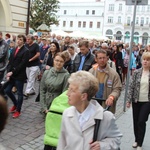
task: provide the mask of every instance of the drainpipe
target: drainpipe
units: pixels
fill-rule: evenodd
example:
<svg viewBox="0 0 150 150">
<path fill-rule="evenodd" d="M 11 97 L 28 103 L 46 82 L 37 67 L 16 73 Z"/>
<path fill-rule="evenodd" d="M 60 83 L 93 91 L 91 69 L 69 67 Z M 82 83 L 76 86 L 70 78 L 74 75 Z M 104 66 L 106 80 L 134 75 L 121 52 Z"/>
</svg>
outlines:
<svg viewBox="0 0 150 150">
<path fill-rule="evenodd" d="M 30 34 L 29 33 L 29 24 L 30 12 L 30 5 L 31 1 L 29 0 L 28 1 L 28 7 L 27 16 L 26 29 L 26 35 Z"/>
</svg>

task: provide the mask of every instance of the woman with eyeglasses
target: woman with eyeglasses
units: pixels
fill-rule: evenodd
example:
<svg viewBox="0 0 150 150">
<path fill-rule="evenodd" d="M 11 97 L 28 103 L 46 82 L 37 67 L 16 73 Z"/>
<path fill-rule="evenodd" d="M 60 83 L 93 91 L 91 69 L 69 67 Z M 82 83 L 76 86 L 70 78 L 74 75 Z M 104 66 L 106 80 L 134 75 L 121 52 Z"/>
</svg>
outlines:
<svg viewBox="0 0 150 150">
<path fill-rule="evenodd" d="M 40 96 L 41 112 L 45 114 L 47 114 L 47 113 L 54 98 L 55 98 L 65 91 L 68 87 L 68 83 L 67 81 L 70 75 L 69 74 L 67 70 L 63 67 L 66 60 L 66 58 L 64 54 L 62 53 L 57 53 L 54 57 L 54 62 L 53 60 L 54 66 L 50 69 L 45 71 L 42 77 L 41 83 L 40 86 Z"/>
</svg>

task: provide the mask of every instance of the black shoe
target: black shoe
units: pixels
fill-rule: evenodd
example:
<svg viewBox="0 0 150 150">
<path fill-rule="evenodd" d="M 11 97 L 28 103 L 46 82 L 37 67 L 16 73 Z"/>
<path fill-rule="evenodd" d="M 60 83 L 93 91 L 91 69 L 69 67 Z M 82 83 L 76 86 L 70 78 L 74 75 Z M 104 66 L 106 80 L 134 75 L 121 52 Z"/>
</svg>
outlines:
<svg viewBox="0 0 150 150">
<path fill-rule="evenodd" d="M 28 94 L 23 94 L 25 100 L 27 100 L 29 96 Z"/>
<path fill-rule="evenodd" d="M 30 93 L 26 94 L 28 95 L 36 95 L 36 93 L 34 92 Z"/>
</svg>

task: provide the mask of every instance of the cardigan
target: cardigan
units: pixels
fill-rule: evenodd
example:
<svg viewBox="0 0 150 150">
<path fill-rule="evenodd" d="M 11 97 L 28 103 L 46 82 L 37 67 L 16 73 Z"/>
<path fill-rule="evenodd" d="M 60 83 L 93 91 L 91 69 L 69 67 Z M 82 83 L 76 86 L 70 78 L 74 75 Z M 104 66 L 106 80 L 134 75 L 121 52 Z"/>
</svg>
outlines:
<svg viewBox="0 0 150 150">
<path fill-rule="evenodd" d="M 143 68 L 141 68 L 139 69 L 134 71 L 134 73 L 130 82 L 128 91 L 127 100 L 129 102 L 138 102 L 139 98 L 140 86 L 141 79 Z M 150 74 L 149 76 L 149 88 L 148 97 L 148 101 L 150 101 Z"/>
</svg>

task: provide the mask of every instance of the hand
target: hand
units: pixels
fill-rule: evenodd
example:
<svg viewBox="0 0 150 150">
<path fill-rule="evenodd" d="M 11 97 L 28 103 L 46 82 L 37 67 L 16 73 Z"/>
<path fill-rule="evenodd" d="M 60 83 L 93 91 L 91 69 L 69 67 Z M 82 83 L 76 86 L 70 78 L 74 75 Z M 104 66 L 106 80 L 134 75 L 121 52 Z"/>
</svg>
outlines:
<svg viewBox="0 0 150 150">
<path fill-rule="evenodd" d="M 9 77 L 11 77 L 13 73 L 14 72 L 9 72 L 6 74 L 6 78 Z"/>
<path fill-rule="evenodd" d="M 90 150 L 100 150 L 100 143 L 97 141 L 93 143 L 93 141 L 92 141 L 88 144 L 90 144 Z"/>
<path fill-rule="evenodd" d="M 130 108 L 131 104 L 130 102 L 127 102 L 126 105 L 127 108 Z"/>
<path fill-rule="evenodd" d="M 48 112 L 48 110 L 45 110 L 44 113 L 47 114 Z"/>
<path fill-rule="evenodd" d="M 106 105 L 108 106 L 112 106 L 113 104 L 113 99 L 109 97 L 108 98 L 105 102 Z"/>
<path fill-rule="evenodd" d="M 40 63 L 43 63 L 43 60 L 40 60 Z"/>
<path fill-rule="evenodd" d="M 50 69 L 50 66 L 46 65 L 45 69 L 48 70 Z"/>
<path fill-rule="evenodd" d="M 9 81 L 10 79 L 10 77 L 6 77 L 6 80 Z"/>
<path fill-rule="evenodd" d="M 33 61 L 31 60 L 33 59 L 29 59 L 29 62 Z"/>
</svg>

